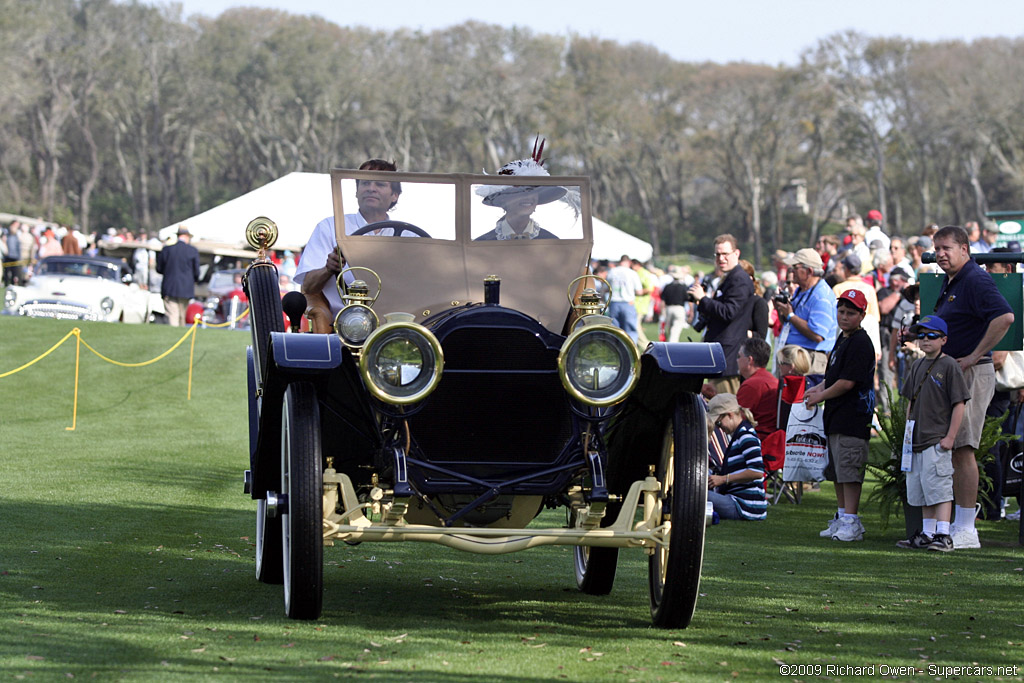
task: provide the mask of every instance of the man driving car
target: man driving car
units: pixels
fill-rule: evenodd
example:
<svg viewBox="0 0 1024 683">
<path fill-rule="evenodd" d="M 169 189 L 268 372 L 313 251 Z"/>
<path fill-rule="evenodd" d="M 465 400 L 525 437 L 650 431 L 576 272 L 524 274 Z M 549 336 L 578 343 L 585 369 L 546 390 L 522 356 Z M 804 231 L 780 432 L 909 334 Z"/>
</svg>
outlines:
<svg viewBox="0 0 1024 683">
<path fill-rule="evenodd" d="M 292 281 L 301 285 L 301 292 L 311 300 L 319 295 L 324 296 L 333 316 L 344 306 L 333 283 L 343 265 L 337 251 L 337 240 L 334 215 L 318 222 L 302 254 Z M 376 180 L 356 180 L 357 213 L 345 214 L 345 234 L 351 234 L 368 225 L 389 220 L 388 211 L 394 208 L 402 191 L 401 183 Z M 372 158 L 360 165 L 359 170 L 383 171 L 397 172 L 395 163 Z M 373 235 L 392 236 L 396 233 L 393 228 L 388 227 L 366 233 Z"/>
</svg>

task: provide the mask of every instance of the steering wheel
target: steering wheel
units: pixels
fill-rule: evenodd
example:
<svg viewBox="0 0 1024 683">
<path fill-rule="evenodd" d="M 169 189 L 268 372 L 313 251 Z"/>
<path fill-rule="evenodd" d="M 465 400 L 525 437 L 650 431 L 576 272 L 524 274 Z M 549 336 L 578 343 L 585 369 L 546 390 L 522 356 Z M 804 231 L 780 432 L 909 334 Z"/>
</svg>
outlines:
<svg viewBox="0 0 1024 683">
<path fill-rule="evenodd" d="M 368 224 L 350 234 L 356 236 L 365 235 L 373 231 L 385 228 L 392 228 L 395 232 L 395 236 L 401 236 L 404 232 L 409 232 L 420 237 L 430 238 L 429 234 L 421 228 L 406 222 L 389 220 Z"/>
</svg>

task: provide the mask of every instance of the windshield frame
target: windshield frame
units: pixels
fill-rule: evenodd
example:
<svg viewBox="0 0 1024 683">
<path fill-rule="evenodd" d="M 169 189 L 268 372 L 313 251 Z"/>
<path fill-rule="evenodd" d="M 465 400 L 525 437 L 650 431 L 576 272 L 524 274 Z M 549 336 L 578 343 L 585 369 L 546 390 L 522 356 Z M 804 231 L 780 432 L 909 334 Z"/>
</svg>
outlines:
<svg viewBox="0 0 1024 683">
<path fill-rule="evenodd" d="M 331 175 L 337 242 L 351 265 L 369 267 L 380 275 L 383 283 L 379 303 L 375 308 L 381 313 L 400 311 L 411 313 L 420 320 L 444 309 L 483 300 L 483 279 L 490 274 L 502 277 L 502 304 L 531 315 L 551 330 L 561 330 L 569 310 L 566 288 L 571 279 L 586 273 L 593 244 L 592 209 L 590 199 L 590 182 L 588 176 L 503 176 L 480 174 L 440 174 L 332 169 Z M 454 239 L 384 236 L 354 236 L 344 234 L 344 213 L 357 211 L 358 207 L 346 206 L 342 192 L 342 180 L 384 180 L 393 182 L 438 184 L 454 188 Z M 479 204 L 483 199 L 472 192 L 479 185 L 556 186 L 579 188 L 579 238 L 490 241 L 472 239 L 471 220 L 474 203 Z M 402 206 L 404 191 L 395 207 Z M 356 277 L 366 279 L 357 270 Z"/>
</svg>

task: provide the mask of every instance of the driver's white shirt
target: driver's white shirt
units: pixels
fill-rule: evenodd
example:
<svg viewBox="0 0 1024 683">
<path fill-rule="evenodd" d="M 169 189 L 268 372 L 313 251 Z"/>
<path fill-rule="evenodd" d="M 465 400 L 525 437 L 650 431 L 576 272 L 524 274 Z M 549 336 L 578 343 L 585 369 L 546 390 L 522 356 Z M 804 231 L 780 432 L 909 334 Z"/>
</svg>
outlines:
<svg viewBox="0 0 1024 683">
<path fill-rule="evenodd" d="M 314 229 L 308 242 L 302 252 L 293 278 L 294 282 L 301 285 L 307 272 L 325 267 L 328 254 L 337 250 L 337 241 L 334 216 L 330 216 L 319 222 Z M 331 278 L 324 286 L 323 292 L 331 307 L 332 318 L 344 306 L 337 291 L 335 279 Z M 369 224 L 360 212 L 345 215 L 345 234 L 348 235 Z M 385 228 L 379 233 L 372 233 L 383 236 L 394 236 L 394 228 Z M 345 283 L 351 283 L 354 279 L 352 272 L 345 272 Z"/>
</svg>

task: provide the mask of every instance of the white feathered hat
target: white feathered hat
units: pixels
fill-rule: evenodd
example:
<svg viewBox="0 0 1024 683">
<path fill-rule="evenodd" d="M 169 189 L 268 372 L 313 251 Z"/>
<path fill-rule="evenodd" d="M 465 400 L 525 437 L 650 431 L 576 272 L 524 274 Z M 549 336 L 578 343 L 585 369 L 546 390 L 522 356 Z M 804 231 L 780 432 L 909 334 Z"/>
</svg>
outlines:
<svg viewBox="0 0 1024 683">
<path fill-rule="evenodd" d="M 562 198 L 566 193 L 566 189 L 560 186 L 522 186 L 500 185 L 485 185 L 477 188 L 475 192 L 483 198 L 483 204 L 490 206 L 500 206 L 508 200 L 526 193 L 538 192 L 538 204 L 545 204 Z M 550 176 L 549 172 L 544 168 L 542 157 L 545 141 L 538 137 L 535 141 L 532 157 L 518 160 L 507 163 L 498 170 L 497 175 L 532 176 Z"/>
</svg>

